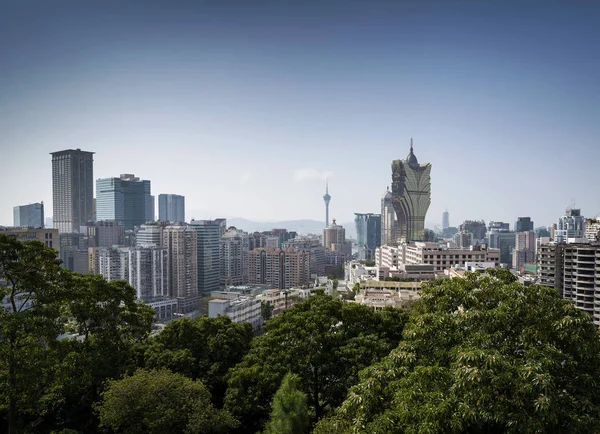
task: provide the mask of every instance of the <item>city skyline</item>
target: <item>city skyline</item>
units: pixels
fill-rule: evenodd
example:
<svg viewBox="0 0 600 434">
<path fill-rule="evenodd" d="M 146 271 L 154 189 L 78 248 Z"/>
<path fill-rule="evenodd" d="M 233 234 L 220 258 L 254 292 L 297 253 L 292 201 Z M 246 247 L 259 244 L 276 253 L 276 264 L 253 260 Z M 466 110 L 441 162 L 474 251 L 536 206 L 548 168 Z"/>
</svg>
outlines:
<svg viewBox="0 0 600 434">
<path fill-rule="evenodd" d="M 265 2 L 250 10 L 240 3 L 224 2 L 229 6 L 184 4 L 177 10 L 149 3 L 142 13 L 134 6 L 66 4 L 58 5 L 6 5 L 0 17 L 0 40 L 14 42 L 0 47 L 6 65 L 0 85 L 0 151 L 0 182 L 4 187 L 0 193 L 0 225 L 11 225 L 13 206 L 43 200 L 48 217 L 52 208 L 50 152 L 79 148 L 94 152 L 94 180 L 129 172 L 152 181 L 153 194 L 176 192 L 186 197 L 186 220 L 237 216 L 257 221 L 304 219 L 323 220 L 323 182 L 328 179 L 334 192 L 329 218 L 351 223 L 354 213 L 378 213 L 382 191 L 390 184 L 389 161 L 405 157 L 408 138 L 415 137 L 415 153 L 433 165 L 431 202 L 425 227 L 440 225 L 442 212 L 448 207 L 454 227 L 467 218 L 514 222 L 519 215 L 528 215 L 540 226 L 555 223 L 574 199 L 586 218 L 600 213 L 599 184 L 591 174 L 600 155 L 596 140 L 600 134 L 597 77 L 600 61 L 593 54 L 600 39 L 598 5 L 496 5 L 359 2 L 335 8 L 335 3 L 294 5 Z"/>
</svg>

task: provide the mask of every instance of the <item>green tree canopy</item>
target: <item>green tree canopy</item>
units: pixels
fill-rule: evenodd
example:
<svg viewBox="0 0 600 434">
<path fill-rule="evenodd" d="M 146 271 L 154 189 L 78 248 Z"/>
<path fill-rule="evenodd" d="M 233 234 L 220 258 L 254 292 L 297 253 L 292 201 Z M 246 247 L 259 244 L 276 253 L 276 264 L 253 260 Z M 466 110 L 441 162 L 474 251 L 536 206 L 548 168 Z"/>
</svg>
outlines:
<svg viewBox="0 0 600 434">
<path fill-rule="evenodd" d="M 306 394 L 297 389 L 299 378 L 293 374 L 288 374 L 284 377 L 279 389 L 275 394 L 273 399 L 270 419 L 265 430 L 265 434 L 307 434 L 310 424 Z"/>
<path fill-rule="evenodd" d="M 221 405 L 227 385 L 225 377 L 230 368 L 238 364 L 249 350 L 253 335 L 252 326 L 248 323 L 233 323 L 229 317 L 221 316 L 214 318 L 203 316 L 196 319 L 186 318 L 168 323 L 166 327 L 152 339 L 148 348 L 145 353 L 145 363 L 147 368 L 159 368 L 164 367 L 194 379 L 200 379 L 209 388 L 216 405 Z"/>
<path fill-rule="evenodd" d="M 226 411 L 215 409 L 211 402 L 210 393 L 202 383 L 164 369 L 157 371 L 138 370 L 132 376 L 110 381 L 106 390 L 102 396 L 102 402 L 97 405 L 101 426 L 123 434 L 200 433 L 226 433 L 238 424 Z"/>
<path fill-rule="evenodd" d="M 501 270 L 486 274 L 469 274 L 466 279 L 437 280 L 423 287 L 420 301 L 413 306 L 399 346 L 382 361 L 361 372 L 359 384 L 352 388 L 344 402 L 332 417 L 322 420 L 315 433 L 456 433 L 545 432 L 560 433 L 597 432 L 600 428 L 600 391 L 597 383 L 600 376 L 600 339 L 589 315 L 575 308 L 572 303 L 559 298 L 554 289 L 536 285 L 526 287 L 515 282 L 510 272 Z"/>
<path fill-rule="evenodd" d="M 239 365 L 230 371 L 229 386 L 226 396 L 226 407 L 237 417 L 241 419 L 245 432 L 255 432 L 264 425 L 271 409 L 271 400 L 286 373 L 291 372 L 299 376 L 298 388 L 307 394 L 310 408 L 317 419 L 342 402 L 349 387 L 357 382 L 359 370 L 371 364 L 385 355 L 398 344 L 405 319 L 405 312 L 393 309 L 377 313 L 362 305 L 343 303 L 325 295 L 315 295 L 270 320 L 265 326 L 265 334 L 254 339 L 251 350 Z"/>
</svg>

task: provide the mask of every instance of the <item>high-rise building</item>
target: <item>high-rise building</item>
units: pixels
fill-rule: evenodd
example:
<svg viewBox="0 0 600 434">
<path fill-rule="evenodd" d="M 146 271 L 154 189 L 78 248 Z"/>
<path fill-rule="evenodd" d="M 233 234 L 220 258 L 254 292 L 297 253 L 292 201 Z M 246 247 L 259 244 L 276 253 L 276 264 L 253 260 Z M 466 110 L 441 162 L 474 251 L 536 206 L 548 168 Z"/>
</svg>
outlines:
<svg viewBox="0 0 600 434">
<path fill-rule="evenodd" d="M 488 227 L 489 231 L 496 230 L 502 230 L 507 231 L 511 228 L 509 228 L 509 223 L 500 222 L 490 221 Z"/>
<path fill-rule="evenodd" d="M 151 194 L 151 182 L 148 180 L 141 180 L 132 174 L 121 174 L 119 178 L 105 178 L 96 180 L 96 215 L 98 220 L 116 220 L 118 224 L 124 226 L 125 230 L 130 230 L 145 223 L 154 221 L 154 198 Z"/>
<path fill-rule="evenodd" d="M 449 228 L 450 227 L 449 220 L 449 213 L 446 209 L 443 213 L 442 218 L 442 229 L 445 230 Z"/>
<path fill-rule="evenodd" d="M 154 223 L 144 224 L 139 227 L 136 233 L 135 240 L 135 244 L 137 247 L 146 246 L 150 246 L 163 247 L 163 240 L 164 242 L 163 232 L 166 226 L 165 223 L 160 222 L 158 223 Z"/>
<path fill-rule="evenodd" d="M 337 225 L 335 218 L 331 225 L 327 226 L 324 230 L 323 235 L 323 245 L 328 249 L 332 251 L 341 251 L 346 241 L 345 238 L 345 230 L 342 225 Z"/>
<path fill-rule="evenodd" d="M 326 182 L 326 192 L 324 196 L 323 197 L 324 203 L 325 201 L 326 216 L 325 225 L 326 227 L 329 226 L 329 206 L 331 198 L 331 197 L 328 192 L 328 182 Z"/>
<path fill-rule="evenodd" d="M 201 296 L 198 291 L 197 232 L 190 226 L 168 225 L 162 230 L 163 240 L 162 245 L 167 249 L 168 255 L 168 269 L 170 296 L 178 300 L 178 308 L 180 313 L 187 313 L 197 309 Z"/>
<path fill-rule="evenodd" d="M 93 152 L 82 151 L 78 149 L 74 150 L 70 149 L 51 153 L 52 157 L 53 218 L 54 227 L 62 233 L 77 232 L 82 224 L 93 220 L 93 196 L 94 192 L 93 177 Z"/>
<path fill-rule="evenodd" d="M 431 201 L 431 164 L 420 165 L 413 151 L 413 142 L 411 138 L 410 152 L 405 160 L 393 160 L 392 165 L 392 199 L 398 222 L 398 242 L 421 241 L 424 237 L 424 227 L 425 217 Z"/>
<path fill-rule="evenodd" d="M 160 194 L 158 197 L 159 220 L 163 222 L 180 223 L 185 222 L 185 197 L 181 195 L 171 194 Z"/>
<path fill-rule="evenodd" d="M 379 214 L 363 214 L 355 213 L 355 222 L 357 234 L 357 242 L 359 259 L 372 259 L 374 256 L 376 248 L 381 246 L 381 222 L 382 216 Z"/>
<path fill-rule="evenodd" d="M 472 233 L 464 229 L 459 232 L 453 237 L 454 242 L 457 248 L 467 249 L 474 245 L 474 237 Z"/>
<path fill-rule="evenodd" d="M 397 245 L 397 222 L 392 198 L 392 194 L 389 189 L 388 186 L 381 200 L 381 245 Z"/>
<path fill-rule="evenodd" d="M 592 219 L 587 219 L 585 225 L 585 235 L 587 239 L 591 242 L 596 242 L 600 241 L 600 218 L 594 218 Z"/>
<path fill-rule="evenodd" d="M 517 270 L 521 270 L 524 264 L 529 263 L 535 263 L 536 241 L 536 236 L 534 230 L 515 232 L 515 246 L 512 259 L 512 267 Z"/>
<path fill-rule="evenodd" d="M 309 270 L 311 279 L 316 277 L 325 275 L 326 255 L 325 247 L 318 242 L 318 240 L 308 239 L 292 239 L 281 244 L 283 249 L 290 247 L 296 248 L 297 250 L 302 251 L 303 250 L 309 252 L 310 262 Z"/>
<path fill-rule="evenodd" d="M 310 278 L 309 272 L 310 268 L 310 254 L 307 250 L 302 250 L 290 247 L 282 249 L 274 248 L 261 248 L 252 250 L 249 254 L 249 269 L 248 278 L 250 284 L 266 284 L 278 289 L 286 289 L 308 285 Z"/>
<path fill-rule="evenodd" d="M 80 232 L 83 236 L 83 248 L 98 247 L 109 247 L 117 245 L 122 245 L 124 242 L 124 228 L 115 221 L 107 220 L 104 221 L 88 222 L 84 225 L 80 227 Z"/>
<path fill-rule="evenodd" d="M 14 227 L 21 227 L 44 228 L 44 206 L 43 202 L 26 205 L 18 206 L 13 207 L 13 223 Z"/>
<path fill-rule="evenodd" d="M 481 244 L 485 243 L 487 230 L 486 224 L 483 220 L 477 221 L 470 220 L 466 220 L 460 226 L 460 231 L 465 231 L 471 233 L 473 236 L 473 244 Z"/>
<path fill-rule="evenodd" d="M 107 281 L 120 280 L 125 280 L 129 281 L 129 273 L 130 249 L 125 247 L 115 247 L 107 247 L 92 249 L 92 253 L 95 257 L 94 261 L 97 265 L 97 272 L 103 276 Z"/>
<path fill-rule="evenodd" d="M 166 248 L 150 246 L 142 247 L 130 248 L 129 265 L 129 282 L 136 290 L 137 298 L 141 300 L 149 300 L 159 297 L 169 297 L 168 257 Z"/>
<path fill-rule="evenodd" d="M 559 243 L 563 242 L 570 243 L 578 243 L 586 241 L 585 234 L 585 219 L 581 214 L 581 209 L 567 209 L 565 215 L 559 218 L 555 236 L 555 240 Z"/>
<path fill-rule="evenodd" d="M 218 219 L 214 220 L 191 220 L 191 227 L 197 232 L 197 261 L 198 283 L 198 292 L 202 295 L 206 295 L 220 288 L 220 251 L 221 237 L 224 232 L 225 219 Z"/>
<path fill-rule="evenodd" d="M 539 247 L 538 254 L 538 272 L 540 284 L 555 288 L 562 297 L 573 302 L 576 307 L 592 315 L 594 323 L 598 326 L 600 325 L 600 296 L 597 290 L 597 283 L 600 279 L 600 270 L 595 265 L 600 262 L 600 244 L 594 243 L 550 243 Z"/>
<path fill-rule="evenodd" d="M 221 286 L 236 286 L 248 283 L 248 261 L 249 247 L 248 234 L 234 227 L 230 227 L 221 238 Z"/>
<path fill-rule="evenodd" d="M 488 246 L 491 248 L 496 248 L 500 250 L 500 262 L 508 266 L 512 266 L 512 254 L 516 243 L 515 232 L 504 230 L 492 229 L 488 235 Z"/>
<path fill-rule="evenodd" d="M 533 231 L 534 229 L 534 224 L 530 217 L 518 217 L 518 219 L 516 223 L 515 224 L 515 231 L 518 232 L 522 232 Z"/>
</svg>

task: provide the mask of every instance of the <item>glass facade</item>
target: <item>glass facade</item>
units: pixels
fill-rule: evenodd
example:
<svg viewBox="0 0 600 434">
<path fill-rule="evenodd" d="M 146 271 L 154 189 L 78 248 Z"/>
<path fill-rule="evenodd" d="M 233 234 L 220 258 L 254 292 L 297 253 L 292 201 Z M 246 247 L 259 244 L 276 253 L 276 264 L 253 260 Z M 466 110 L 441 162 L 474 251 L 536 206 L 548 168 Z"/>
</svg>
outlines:
<svg viewBox="0 0 600 434">
<path fill-rule="evenodd" d="M 147 222 L 154 220 L 153 215 L 154 211 L 153 202 L 153 197 L 150 193 L 150 181 L 146 180 L 140 180 L 132 175 L 121 175 L 121 178 L 110 178 L 98 179 L 96 182 L 96 214 L 98 221 L 107 220 L 114 220 L 126 230 L 130 230 Z"/>
</svg>

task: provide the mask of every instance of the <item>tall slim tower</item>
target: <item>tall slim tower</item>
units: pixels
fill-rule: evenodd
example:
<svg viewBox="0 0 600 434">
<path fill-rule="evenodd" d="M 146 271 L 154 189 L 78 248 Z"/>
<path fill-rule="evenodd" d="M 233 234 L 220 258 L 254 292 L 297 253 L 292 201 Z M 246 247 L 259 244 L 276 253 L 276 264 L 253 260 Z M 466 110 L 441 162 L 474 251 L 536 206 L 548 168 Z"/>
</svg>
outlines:
<svg viewBox="0 0 600 434">
<path fill-rule="evenodd" d="M 442 218 L 442 229 L 445 230 L 449 228 L 449 213 L 446 209 L 443 213 Z"/>
<path fill-rule="evenodd" d="M 324 196 L 323 195 L 323 199 L 325 203 L 326 211 L 326 227 L 330 226 L 329 225 L 329 205 L 331 198 L 331 197 L 328 192 L 328 183 L 326 180 L 326 192 Z"/>
<path fill-rule="evenodd" d="M 392 165 L 392 202 L 397 215 L 398 227 L 398 242 L 420 241 L 424 240 L 424 226 L 425 216 L 431 201 L 431 180 L 430 176 L 431 164 L 419 164 L 418 160 L 413 151 L 413 142 L 411 138 L 410 152 L 405 160 L 393 160 Z"/>
<path fill-rule="evenodd" d="M 397 224 L 394 207 L 392 201 L 392 194 L 387 186 L 386 191 L 381 200 L 381 245 L 387 246 L 388 245 L 397 245 Z"/>
<path fill-rule="evenodd" d="M 93 152 L 81 151 L 81 149 L 70 149 L 52 153 L 53 224 L 60 233 L 78 232 L 81 226 L 87 222 L 93 220 L 93 195 L 94 191 L 93 174 Z"/>
</svg>

